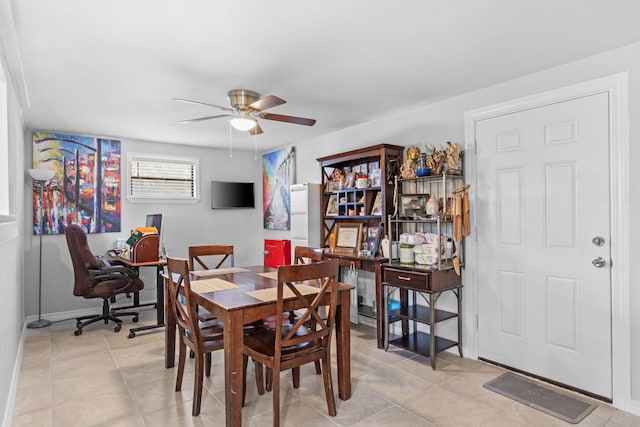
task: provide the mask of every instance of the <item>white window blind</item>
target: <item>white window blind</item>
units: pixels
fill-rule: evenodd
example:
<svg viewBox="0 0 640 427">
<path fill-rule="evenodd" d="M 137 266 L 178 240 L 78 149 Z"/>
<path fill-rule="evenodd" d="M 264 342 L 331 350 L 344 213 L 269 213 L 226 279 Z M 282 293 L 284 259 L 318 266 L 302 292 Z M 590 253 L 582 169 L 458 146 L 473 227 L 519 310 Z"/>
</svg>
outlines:
<svg viewBox="0 0 640 427">
<path fill-rule="evenodd" d="M 156 199 L 180 201 L 193 201 L 198 200 L 198 184 L 197 180 L 198 164 L 198 159 L 146 157 L 131 155 L 129 159 L 129 171 L 130 175 L 128 197 L 132 199 Z"/>
</svg>

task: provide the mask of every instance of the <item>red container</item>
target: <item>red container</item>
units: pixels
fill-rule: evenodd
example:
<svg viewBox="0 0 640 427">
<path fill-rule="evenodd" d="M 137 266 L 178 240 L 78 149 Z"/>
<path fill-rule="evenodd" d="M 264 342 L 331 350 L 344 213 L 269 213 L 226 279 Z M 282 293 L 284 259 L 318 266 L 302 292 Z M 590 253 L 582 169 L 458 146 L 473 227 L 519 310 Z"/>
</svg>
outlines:
<svg viewBox="0 0 640 427">
<path fill-rule="evenodd" d="M 281 265 L 291 265 L 291 240 L 277 240 L 265 239 L 264 244 L 264 266 L 275 268 L 279 267 Z"/>
</svg>

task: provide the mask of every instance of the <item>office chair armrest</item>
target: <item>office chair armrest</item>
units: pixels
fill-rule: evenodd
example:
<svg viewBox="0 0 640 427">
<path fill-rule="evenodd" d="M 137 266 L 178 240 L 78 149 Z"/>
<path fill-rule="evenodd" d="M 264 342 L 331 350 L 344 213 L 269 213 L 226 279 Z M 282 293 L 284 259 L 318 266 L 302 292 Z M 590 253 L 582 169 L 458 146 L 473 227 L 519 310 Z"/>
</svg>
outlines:
<svg viewBox="0 0 640 427">
<path fill-rule="evenodd" d="M 125 292 L 133 285 L 133 279 L 138 277 L 134 271 L 124 266 L 111 266 L 96 270 L 89 270 L 88 272 L 91 279 L 95 280 L 95 283 L 108 280 L 113 280 L 122 279 L 126 280 L 126 285 L 117 290 L 116 293 L 121 293 Z"/>
<path fill-rule="evenodd" d="M 133 270 L 127 267 L 119 265 L 112 265 L 110 266 L 106 266 L 101 268 L 100 271 L 105 274 L 111 273 L 122 274 L 136 278 L 138 277 L 138 274 Z"/>
</svg>

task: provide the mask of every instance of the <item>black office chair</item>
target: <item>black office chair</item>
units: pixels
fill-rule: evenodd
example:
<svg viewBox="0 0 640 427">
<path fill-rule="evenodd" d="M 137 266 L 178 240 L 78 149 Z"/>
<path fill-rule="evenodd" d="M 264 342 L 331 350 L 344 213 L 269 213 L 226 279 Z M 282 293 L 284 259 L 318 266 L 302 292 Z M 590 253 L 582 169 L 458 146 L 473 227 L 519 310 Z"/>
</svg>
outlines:
<svg viewBox="0 0 640 427">
<path fill-rule="evenodd" d="M 133 316 L 132 321 L 137 322 L 139 318 L 138 312 L 115 312 L 110 307 L 110 299 L 120 294 L 142 291 L 144 284 L 133 270 L 123 266 L 112 266 L 100 264 L 88 245 L 86 235 L 80 226 L 74 224 L 67 227 L 65 235 L 74 270 L 74 286 L 73 295 L 89 299 L 102 298 L 103 302 L 102 314 L 77 317 L 75 336 L 81 335 L 84 327 L 92 323 L 103 320 L 106 325 L 110 321 L 117 323 L 113 330 L 118 333 L 121 329 L 122 320 L 118 316 Z"/>
</svg>

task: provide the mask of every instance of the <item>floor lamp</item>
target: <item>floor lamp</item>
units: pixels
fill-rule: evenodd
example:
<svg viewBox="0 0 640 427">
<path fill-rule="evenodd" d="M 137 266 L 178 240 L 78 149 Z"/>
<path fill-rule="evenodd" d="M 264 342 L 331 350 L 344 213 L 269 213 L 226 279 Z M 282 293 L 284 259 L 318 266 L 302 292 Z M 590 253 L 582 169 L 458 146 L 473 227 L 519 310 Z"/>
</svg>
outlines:
<svg viewBox="0 0 640 427">
<path fill-rule="evenodd" d="M 30 322 L 27 326 L 29 328 L 41 328 L 51 325 L 51 321 L 41 318 L 42 277 L 42 238 L 43 230 L 44 194 L 44 188 L 47 182 L 53 178 L 56 171 L 44 169 L 29 169 L 28 172 L 35 184 L 40 189 L 39 218 L 39 273 L 38 302 L 38 320 Z"/>
</svg>

